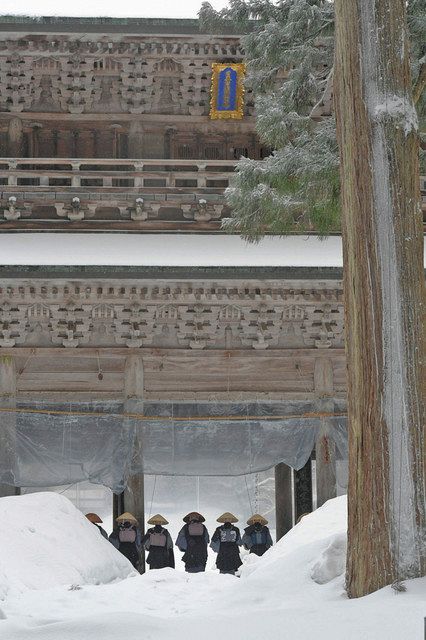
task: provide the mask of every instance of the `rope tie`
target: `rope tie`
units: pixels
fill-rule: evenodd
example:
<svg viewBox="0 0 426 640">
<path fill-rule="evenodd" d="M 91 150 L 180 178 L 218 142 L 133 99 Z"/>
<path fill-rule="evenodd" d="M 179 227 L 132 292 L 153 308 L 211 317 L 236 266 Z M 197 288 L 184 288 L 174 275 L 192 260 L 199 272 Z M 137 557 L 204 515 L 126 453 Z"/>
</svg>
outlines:
<svg viewBox="0 0 426 640">
<path fill-rule="evenodd" d="M 270 416 L 258 415 L 254 415 L 238 416 L 234 415 L 216 416 L 189 416 L 185 417 L 173 416 L 145 416 L 144 414 L 124 412 L 120 414 L 113 414 L 102 412 L 80 411 L 24 408 L 26 409 L 0 407 L 0 413 L 25 414 L 84 416 L 127 418 L 132 418 L 142 421 L 183 422 L 207 422 L 220 420 L 235 421 L 277 421 L 295 418 L 312 418 L 335 417 L 343 417 L 347 416 L 347 412 L 311 412 L 299 414 L 277 415 Z M 9 393 L 2 396 L 0 393 L 0 397 L 10 397 Z"/>
</svg>

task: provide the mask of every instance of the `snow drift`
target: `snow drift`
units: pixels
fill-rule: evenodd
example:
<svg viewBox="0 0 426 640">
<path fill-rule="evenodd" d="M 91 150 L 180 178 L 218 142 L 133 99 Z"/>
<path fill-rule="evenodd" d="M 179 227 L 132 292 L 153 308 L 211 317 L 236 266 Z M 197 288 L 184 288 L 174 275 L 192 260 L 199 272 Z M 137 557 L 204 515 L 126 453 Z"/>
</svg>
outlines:
<svg viewBox="0 0 426 640">
<path fill-rule="evenodd" d="M 29 589 L 47 589 L 60 585 L 102 584 L 110 582 L 118 578 L 125 578 L 134 574 L 131 564 L 114 548 L 70 501 L 61 495 L 49 492 L 0 498 L 0 598 Z"/>
<path fill-rule="evenodd" d="M 235 640 L 254 640 L 275 638 L 297 640 L 384 640 L 420 639 L 423 634 L 423 618 L 425 611 L 426 579 L 406 581 L 407 593 L 397 594 L 389 587 L 364 598 L 349 601 L 344 591 L 344 575 L 337 575 L 344 566 L 346 522 L 346 497 L 340 497 L 330 501 L 305 518 L 261 558 L 246 557 L 240 579 L 213 571 L 190 575 L 168 568 L 108 584 L 84 584 L 80 578 L 81 590 L 70 590 L 69 586 L 59 585 L 43 591 L 44 577 L 39 572 L 37 588 L 11 594 L 1 603 L 0 624 L 0 637 L 9 640 L 85 640 L 115 640 L 124 634 L 127 640 L 187 640 L 195 635 L 202 636 L 203 640 L 216 640 L 225 634 Z M 72 560 L 74 551 L 67 551 L 68 539 L 56 541 L 55 555 Z M 84 549 L 86 559 L 90 550 Z"/>
</svg>

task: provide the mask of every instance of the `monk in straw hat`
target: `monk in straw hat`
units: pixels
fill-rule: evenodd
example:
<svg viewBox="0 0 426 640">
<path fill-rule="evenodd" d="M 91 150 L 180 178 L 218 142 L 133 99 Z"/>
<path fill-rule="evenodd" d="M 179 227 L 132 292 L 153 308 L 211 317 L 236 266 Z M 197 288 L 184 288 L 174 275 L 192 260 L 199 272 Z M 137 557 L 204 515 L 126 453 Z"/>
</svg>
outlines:
<svg viewBox="0 0 426 640">
<path fill-rule="evenodd" d="M 187 514 L 182 520 L 186 523 L 194 522 L 198 522 L 202 523 L 205 522 L 205 517 L 198 512 L 194 511 Z"/>
<path fill-rule="evenodd" d="M 248 519 L 247 523 L 249 526 L 245 528 L 242 540 L 245 548 L 249 550 L 249 552 L 261 556 L 265 553 L 267 549 L 271 547 L 273 544 L 269 529 L 267 526 L 268 522 L 264 517 L 259 514 L 255 514 Z"/>
<path fill-rule="evenodd" d="M 148 525 L 154 525 L 152 528 L 148 529 L 145 535 L 142 539 L 142 544 L 148 552 L 146 563 L 150 565 L 150 569 L 159 569 L 167 567 L 175 568 L 173 546 L 173 542 L 169 532 L 163 527 L 169 523 L 161 514 L 156 514 L 148 520 Z"/>
<path fill-rule="evenodd" d="M 90 512 L 90 513 L 85 514 L 85 516 L 91 523 L 95 525 L 101 534 L 104 538 L 108 539 L 108 536 L 105 530 L 99 525 L 103 523 L 103 522 L 101 518 L 95 513 Z"/>
<path fill-rule="evenodd" d="M 226 512 L 216 520 L 222 524 L 215 531 L 212 537 L 211 547 L 217 554 L 216 565 L 221 574 L 230 574 L 234 575 L 242 564 L 239 551 L 239 547 L 242 543 L 239 529 L 233 524 L 239 521 L 232 513 Z"/>
<path fill-rule="evenodd" d="M 116 518 L 117 526 L 111 534 L 109 538 L 110 542 L 127 558 L 136 569 L 139 569 L 140 559 L 140 553 L 142 548 L 141 541 L 141 532 L 139 528 L 137 519 L 129 512 L 125 512 Z"/>
<path fill-rule="evenodd" d="M 207 530 L 203 523 L 206 519 L 199 513 L 194 511 L 187 514 L 183 519 L 185 523 L 184 527 L 179 532 L 176 544 L 180 551 L 184 553 L 182 559 L 185 564 L 185 570 L 189 573 L 196 573 L 205 571 L 207 560 L 207 548 L 209 541 L 209 535 Z"/>
</svg>

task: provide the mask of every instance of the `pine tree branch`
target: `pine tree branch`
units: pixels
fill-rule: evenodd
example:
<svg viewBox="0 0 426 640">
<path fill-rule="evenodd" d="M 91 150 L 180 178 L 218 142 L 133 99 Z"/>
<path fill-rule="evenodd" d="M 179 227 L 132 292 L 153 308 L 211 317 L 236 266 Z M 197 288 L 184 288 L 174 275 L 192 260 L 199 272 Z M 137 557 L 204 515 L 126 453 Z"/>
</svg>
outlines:
<svg viewBox="0 0 426 640">
<path fill-rule="evenodd" d="M 248 70 L 247 83 L 253 91 L 256 107 L 256 127 L 260 140 L 275 151 L 264 160 L 240 161 L 226 196 L 233 216 L 223 225 L 226 229 L 255 241 L 267 232 L 280 235 L 314 229 L 321 235 L 326 235 L 338 228 L 340 220 L 340 200 L 339 159 L 335 128 L 333 100 L 335 73 L 333 77 L 334 21 L 334 3 L 324 0 L 229 0 L 228 8 L 216 12 L 208 2 L 204 2 L 199 15 L 204 28 L 219 29 L 232 23 L 240 26 L 245 34 L 241 39 Z M 411 11 L 411 43 L 416 79 L 413 83 L 418 110 L 421 111 L 422 95 L 426 81 L 423 61 L 424 49 L 424 30 L 418 19 L 424 0 L 409 0 Z"/>
<path fill-rule="evenodd" d="M 413 88 L 413 100 L 415 105 L 417 104 L 421 97 L 426 87 L 426 63 L 422 63 L 417 80 Z"/>
<path fill-rule="evenodd" d="M 314 120 L 320 119 L 324 116 L 330 116 L 332 112 L 332 95 L 333 89 L 334 67 L 332 67 L 326 79 L 325 87 L 322 95 L 320 99 L 317 103 L 312 109 L 310 113 L 310 117 Z"/>
</svg>

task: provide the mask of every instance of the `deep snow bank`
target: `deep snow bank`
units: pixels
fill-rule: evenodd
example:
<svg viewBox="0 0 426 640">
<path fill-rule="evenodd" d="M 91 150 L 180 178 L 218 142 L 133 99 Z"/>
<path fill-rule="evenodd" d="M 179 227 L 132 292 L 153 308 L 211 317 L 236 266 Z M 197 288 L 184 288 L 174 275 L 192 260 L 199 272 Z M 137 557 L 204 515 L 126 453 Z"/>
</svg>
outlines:
<svg viewBox="0 0 426 640">
<path fill-rule="evenodd" d="M 243 567 L 242 576 L 246 576 L 255 570 L 266 569 L 277 561 L 301 550 L 304 554 L 308 547 L 313 546 L 321 555 L 333 540 L 339 539 L 346 534 L 347 526 L 347 496 L 340 496 L 330 500 L 317 510 L 303 517 L 301 521 L 294 527 L 275 545 L 263 556 L 253 563 L 253 557 L 247 566 Z M 342 549 L 338 552 L 341 556 Z M 319 555 L 316 560 L 320 559 Z"/>
<path fill-rule="evenodd" d="M 21 592 L 27 589 L 43 589 L 66 584 L 98 584 L 110 582 L 118 578 L 124 578 L 134 573 L 130 564 L 98 531 L 68 499 L 59 494 L 43 492 L 14 497 L 0 498 L 0 599 L 12 593 Z"/>
<path fill-rule="evenodd" d="M 258 579 L 264 571 L 269 577 L 276 572 L 278 581 L 282 565 L 289 567 L 300 554 L 304 564 L 303 570 L 297 575 L 303 580 L 308 574 L 311 579 L 320 584 L 328 582 L 344 572 L 346 551 L 347 511 L 347 496 L 343 496 L 330 500 L 317 510 L 307 515 L 261 558 L 252 555 L 246 558 L 241 572 L 244 579 L 255 572 Z"/>
</svg>

